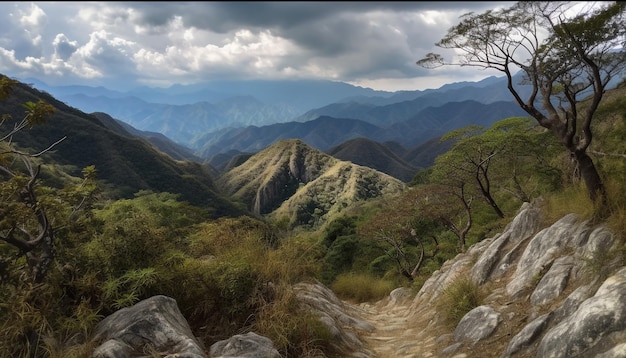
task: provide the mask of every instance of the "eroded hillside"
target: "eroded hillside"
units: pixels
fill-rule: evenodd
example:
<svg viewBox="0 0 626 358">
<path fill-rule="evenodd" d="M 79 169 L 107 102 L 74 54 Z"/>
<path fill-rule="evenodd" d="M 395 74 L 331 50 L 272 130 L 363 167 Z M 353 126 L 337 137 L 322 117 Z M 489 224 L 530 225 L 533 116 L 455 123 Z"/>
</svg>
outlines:
<svg viewBox="0 0 626 358">
<path fill-rule="evenodd" d="M 292 225 L 317 225 L 354 202 L 404 190 L 405 184 L 397 179 L 370 168 L 339 160 L 310 147 L 301 140 L 290 139 L 278 142 L 253 156 L 240 165 L 228 171 L 218 178 L 218 183 L 227 194 L 241 201 L 254 213 L 275 218 L 287 217 Z"/>
</svg>

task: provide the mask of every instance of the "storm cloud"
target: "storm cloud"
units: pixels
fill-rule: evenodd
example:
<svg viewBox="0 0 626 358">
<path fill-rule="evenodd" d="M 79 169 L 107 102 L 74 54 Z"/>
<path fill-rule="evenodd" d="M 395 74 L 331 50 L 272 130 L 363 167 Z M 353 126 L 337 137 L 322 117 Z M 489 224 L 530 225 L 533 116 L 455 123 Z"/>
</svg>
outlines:
<svg viewBox="0 0 626 358">
<path fill-rule="evenodd" d="M 471 69 L 449 68 L 442 70 L 426 70 L 415 65 L 416 60 L 437 49 L 434 45 L 463 14 L 510 6 L 513 2 L 32 2 L 1 2 L 0 7 L 0 64 L 3 74 L 20 78 L 36 78 L 50 84 L 77 84 L 100 85 L 121 89 L 141 85 L 165 86 L 217 79 L 323 79 L 341 81 L 361 86 L 390 91 L 435 88 L 446 83 L 468 80 L 477 80 L 494 74 Z"/>
</svg>

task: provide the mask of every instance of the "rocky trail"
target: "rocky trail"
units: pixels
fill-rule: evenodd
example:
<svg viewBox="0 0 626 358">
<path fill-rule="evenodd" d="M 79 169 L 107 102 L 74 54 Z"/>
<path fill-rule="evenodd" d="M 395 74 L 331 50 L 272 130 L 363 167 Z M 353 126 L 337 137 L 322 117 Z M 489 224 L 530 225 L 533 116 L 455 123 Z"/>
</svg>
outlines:
<svg viewBox="0 0 626 358">
<path fill-rule="evenodd" d="M 433 357 L 433 348 L 436 344 L 436 337 L 429 336 L 427 329 L 421 329 L 428 327 L 430 318 L 434 312 L 417 314 L 411 311 L 411 302 L 407 297 L 400 301 L 385 300 L 372 304 L 364 304 L 360 306 L 362 318 L 373 325 L 374 329 L 367 333 L 361 335 L 365 346 L 376 357 L 384 358 L 407 357 Z"/>
</svg>

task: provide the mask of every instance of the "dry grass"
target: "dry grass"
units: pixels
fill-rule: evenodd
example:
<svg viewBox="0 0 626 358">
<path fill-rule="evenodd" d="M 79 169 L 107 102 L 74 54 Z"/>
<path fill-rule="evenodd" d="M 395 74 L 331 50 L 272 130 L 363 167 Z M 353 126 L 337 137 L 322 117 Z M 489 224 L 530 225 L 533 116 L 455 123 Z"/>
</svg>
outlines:
<svg viewBox="0 0 626 358">
<path fill-rule="evenodd" d="M 484 287 L 474 282 L 469 275 L 463 275 L 458 277 L 449 285 L 443 290 L 436 304 L 437 310 L 444 316 L 444 321 L 452 327 L 456 326 L 466 313 L 483 304 L 485 298 L 487 293 Z"/>
<path fill-rule="evenodd" d="M 356 302 L 371 302 L 383 299 L 384 297 L 388 296 L 391 291 L 396 288 L 396 285 L 392 282 L 379 279 L 366 274 L 354 273 L 346 273 L 338 276 L 330 288 L 340 297 L 346 300 Z"/>
</svg>

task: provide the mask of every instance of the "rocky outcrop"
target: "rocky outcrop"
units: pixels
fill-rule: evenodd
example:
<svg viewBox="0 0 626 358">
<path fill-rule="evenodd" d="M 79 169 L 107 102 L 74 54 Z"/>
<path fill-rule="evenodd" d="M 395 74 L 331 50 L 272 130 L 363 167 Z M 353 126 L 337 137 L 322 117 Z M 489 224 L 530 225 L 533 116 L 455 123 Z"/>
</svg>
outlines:
<svg viewBox="0 0 626 358">
<path fill-rule="evenodd" d="M 301 283 L 294 286 L 299 301 L 318 316 L 323 324 L 328 328 L 332 335 L 333 339 L 331 340 L 335 350 L 342 353 L 344 357 L 371 357 L 371 352 L 367 351 L 360 337 L 361 332 L 368 332 L 375 329 L 370 323 L 362 319 L 359 309 L 342 301 L 329 289 L 321 284 Z"/>
<path fill-rule="evenodd" d="M 165 296 L 159 295 L 141 301 L 133 306 L 121 309 L 106 318 L 97 325 L 95 333 L 94 340 L 101 343 L 92 354 L 92 358 L 121 358 L 144 357 L 151 352 L 155 352 L 172 357 L 199 358 L 205 358 L 206 356 L 199 341 L 195 338 L 187 322 L 181 313 L 174 299 Z"/>
<path fill-rule="evenodd" d="M 532 204 L 523 204 L 518 214 L 502 233 L 472 246 L 468 251 L 445 263 L 423 286 L 416 296 L 411 307 L 412 312 L 424 312 L 425 308 L 438 300 L 442 291 L 461 275 L 468 275 L 484 289 L 490 292 L 483 304 L 464 316 L 452 334 L 441 335 L 438 341 L 443 347 L 431 347 L 431 354 L 438 356 L 472 356 L 482 351 L 482 357 L 622 357 L 626 343 L 626 269 L 620 245 L 613 234 L 603 225 L 593 225 L 571 213 L 546 228 L 539 228 L 540 209 L 538 203 Z M 431 310 L 431 329 L 438 325 L 438 313 Z"/>
</svg>

